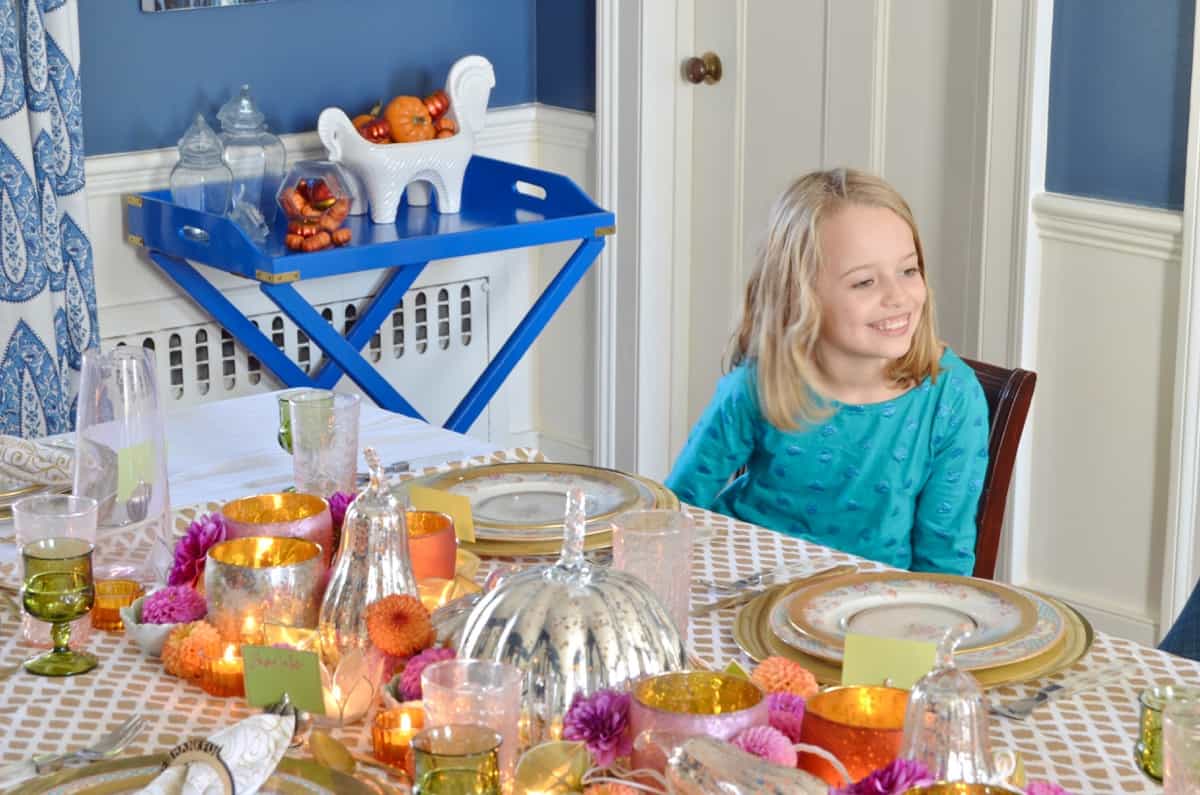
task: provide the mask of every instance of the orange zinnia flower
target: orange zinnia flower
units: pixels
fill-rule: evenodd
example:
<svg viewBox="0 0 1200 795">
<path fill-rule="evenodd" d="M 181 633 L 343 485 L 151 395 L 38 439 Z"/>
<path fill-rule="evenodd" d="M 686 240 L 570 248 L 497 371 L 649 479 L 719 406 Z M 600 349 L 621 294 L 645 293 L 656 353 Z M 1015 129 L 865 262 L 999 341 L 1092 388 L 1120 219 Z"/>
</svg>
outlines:
<svg viewBox="0 0 1200 795">
<path fill-rule="evenodd" d="M 386 654 L 398 657 L 408 657 L 430 646 L 436 638 L 436 633 L 431 623 L 429 612 L 417 597 L 405 594 L 389 596 L 371 603 L 366 609 L 366 624 L 371 643 Z"/>
<path fill-rule="evenodd" d="M 210 660 L 215 659 L 220 656 L 221 645 L 219 632 L 210 624 L 202 620 L 182 625 L 172 630 L 164 643 L 161 655 L 166 673 L 190 680 L 199 678 Z"/>
<path fill-rule="evenodd" d="M 780 656 L 770 656 L 757 665 L 751 675 L 751 680 L 768 693 L 790 693 L 807 699 L 817 692 L 818 685 L 812 673 L 798 663 Z"/>
</svg>

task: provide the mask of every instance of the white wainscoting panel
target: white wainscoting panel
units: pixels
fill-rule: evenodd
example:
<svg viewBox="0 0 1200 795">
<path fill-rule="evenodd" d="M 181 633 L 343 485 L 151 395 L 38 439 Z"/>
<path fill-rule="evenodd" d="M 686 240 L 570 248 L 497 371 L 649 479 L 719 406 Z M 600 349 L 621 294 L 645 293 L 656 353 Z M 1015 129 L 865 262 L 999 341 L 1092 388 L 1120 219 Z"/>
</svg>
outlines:
<svg viewBox="0 0 1200 795">
<path fill-rule="evenodd" d="M 164 188 L 176 159 L 174 148 L 92 156 L 87 161 L 90 226 L 95 257 L 99 320 L 103 337 L 109 338 L 206 322 L 209 316 L 176 288 L 141 251 L 124 242 L 121 194 Z M 540 341 L 511 374 L 490 405 L 490 440 L 500 447 L 516 444 L 540 444 L 544 436 L 556 452 L 569 453 L 570 460 L 590 460 L 594 433 L 594 377 L 539 380 L 536 373 L 592 372 L 584 363 L 594 357 L 594 310 L 590 287 L 581 287 L 562 310 L 550 330 L 585 328 L 588 333 L 567 333 L 552 346 Z M 565 173 L 590 194 L 595 181 L 592 115 L 531 104 L 491 110 L 477 146 L 480 154 Z M 488 350 L 497 351 L 545 284 L 558 252 L 521 249 L 431 263 L 415 286 L 486 279 L 490 314 Z M 354 301 L 371 294 L 383 275 L 376 271 L 301 283 L 300 292 L 315 303 Z M 256 283 L 203 267 L 234 304 L 247 314 L 260 314 L 277 309 L 259 291 Z M 314 132 L 282 136 L 291 162 L 325 154 Z M 551 411 L 544 423 L 537 409 L 542 406 L 575 407 L 575 411 Z"/>
<path fill-rule="evenodd" d="M 1025 443 L 1032 445 L 1027 584 L 1076 604 L 1100 630 L 1152 644 L 1157 641 L 1165 535 L 1181 223 L 1179 213 L 1044 193 L 1033 200 L 1033 213 L 1041 250 L 1040 296 L 1034 369 L 1039 373 Z"/>
</svg>

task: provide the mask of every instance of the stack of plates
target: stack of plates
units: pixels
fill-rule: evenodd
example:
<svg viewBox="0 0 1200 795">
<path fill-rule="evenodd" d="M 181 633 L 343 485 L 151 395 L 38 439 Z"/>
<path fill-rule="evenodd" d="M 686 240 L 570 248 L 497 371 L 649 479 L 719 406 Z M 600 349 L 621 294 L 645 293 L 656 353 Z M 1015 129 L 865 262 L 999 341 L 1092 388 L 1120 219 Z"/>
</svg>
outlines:
<svg viewBox="0 0 1200 795">
<path fill-rule="evenodd" d="M 468 497 L 471 502 L 476 542 L 462 545 L 477 554 L 504 556 L 555 554 L 562 548 L 566 495 L 569 489 L 580 488 L 585 491 L 587 524 L 585 550 L 605 548 L 612 544 L 611 521 L 623 511 L 658 508 L 677 510 L 680 504 L 674 494 L 664 486 L 646 478 L 613 470 L 580 465 L 531 462 L 481 465 L 419 478 L 410 482 Z"/>
<path fill-rule="evenodd" d="M 770 588 L 741 609 L 735 620 L 734 633 L 738 645 L 756 661 L 775 654 L 798 661 L 823 682 L 840 682 L 844 639 L 848 632 L 936 642 L 948 627 L 966 623 L 974 628 L 971 635 L 956 649 L 956 663 L 972 672 L 986 688 L 1042 677 L 1074 664 L 1091 646 L 1094 631 L 1084 618 L 1068 605 L 1049 597 L 991 581 L 959 576 L 892 571 L 886 572 L 859 572 Z"/>
</svg>

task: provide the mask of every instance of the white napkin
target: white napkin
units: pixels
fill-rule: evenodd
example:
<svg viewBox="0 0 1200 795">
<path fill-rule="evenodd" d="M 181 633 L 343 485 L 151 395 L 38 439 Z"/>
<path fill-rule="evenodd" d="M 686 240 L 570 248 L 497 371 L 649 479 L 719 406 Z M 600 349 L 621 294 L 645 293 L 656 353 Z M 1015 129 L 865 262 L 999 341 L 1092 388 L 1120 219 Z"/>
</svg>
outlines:
<svg viewBox="0 0 1200 795">
<path fill-rule="evenodd" d="M 254 795 L 275 770 L 290 744 L 295 724 L 295 715 L 260 714 L 251 717 L 210 737 L 208 741 L 220 747 L 220 757 L 232 776 L 237 795 Z M 208 764 L 193 762 L 189 764 L 169 767 L 141 791 L 141 795 L 220 795 L 225 791 L 219 774 Z"/>
<path fill-rule="evenodd" d="M 71 450 L 13 436 L 0 435 L 0 475 L 16 480 L 50 486 L 66 486 L 71 484 L 73 455 Z"/>
</svg>

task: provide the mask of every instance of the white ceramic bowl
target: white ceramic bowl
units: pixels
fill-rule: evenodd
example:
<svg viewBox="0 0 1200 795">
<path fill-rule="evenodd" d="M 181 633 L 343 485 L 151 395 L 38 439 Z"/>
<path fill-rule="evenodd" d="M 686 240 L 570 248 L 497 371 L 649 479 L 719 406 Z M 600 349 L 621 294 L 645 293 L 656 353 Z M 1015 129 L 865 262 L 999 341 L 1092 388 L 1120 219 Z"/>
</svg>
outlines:
<svg viewBox="0 0 1200 795">
<path fill-rule="evenodd" d="M 166 639 L 172 630 L 180 624 L 175 623 L 167 624 L 141 624 L 142 606 L 147 595 L 137 598 L 131 605 L 118 609 L 125 627 L 125 634 L 133 640 L 146 655 L 153 657 L 159 657 Z"/>
</svg>

